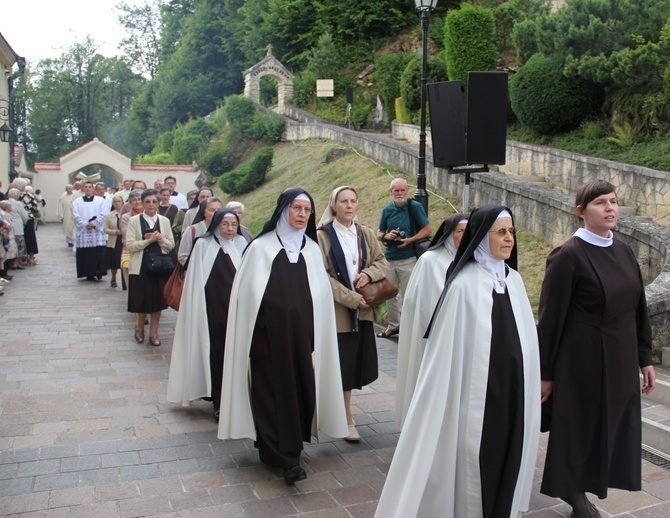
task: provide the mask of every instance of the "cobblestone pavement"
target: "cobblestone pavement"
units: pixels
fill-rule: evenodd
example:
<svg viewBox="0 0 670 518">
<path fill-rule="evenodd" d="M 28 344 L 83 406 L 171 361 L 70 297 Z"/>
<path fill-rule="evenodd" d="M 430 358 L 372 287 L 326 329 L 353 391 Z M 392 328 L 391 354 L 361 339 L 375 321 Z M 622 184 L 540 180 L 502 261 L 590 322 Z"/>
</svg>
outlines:
<svg viewBox="0 0 670 518">
<path fill-rule="evenodd" d="M 372 517 L 399 433 L 394 424 L 394 388 L 396 341 L 379 339 L 380 377 L 373 385 L 353 394 L 355 417 L 363 439 L 358 445 L 339 440 L 306 446 L 302 461 L 309 478 L 293 487 L 286 487 L 279 471 L 261 464 L 250 440 L 218 441 L 210 403 L 200 402 L 187 409 L 166 402 L 165 393 L 176 312 L 164 311 L 160 332 L 162 347 L 135 344 L 133 337 L 133 316 L 126 312 L 125 292 L 110 287 L 108 278 L 99 284 L 75 279 L 74 254 L 65 245 L 59 224 L 50 224 L 38 230 L 40 265 L 12 273 L 16 275 L 0 302 L 0 516 L 53 517 L 117 517 L 154 516 L 187 517 L 272 517 L 295 516 L 327 518 Z M 643 460 L 644 490 L 638 493 L 612 491 L 607 501 L 596 501 L 605 516 L 670 517 L 670 471 Z M 569 516 L 567 506 L 534 491 L 531 517 Z M 538 482 L 544 453 L 539 451 Z"/>
</svg>

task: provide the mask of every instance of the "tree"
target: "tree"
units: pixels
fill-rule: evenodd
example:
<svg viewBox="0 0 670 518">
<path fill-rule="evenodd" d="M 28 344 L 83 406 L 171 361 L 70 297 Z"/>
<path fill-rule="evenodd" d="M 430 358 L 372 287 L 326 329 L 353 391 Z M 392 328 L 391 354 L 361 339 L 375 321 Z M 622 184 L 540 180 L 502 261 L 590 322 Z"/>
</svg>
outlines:
<svg viewBox="0 0 670 518">
<path fill-rule="evenodd" d="M 32 85 L 28 97 L 28 133 L 38 160 L 51 160 L 99 135 L 112 126 L 120 123 L 126 118 L 131 99 L 136 96 L 143 80 L 131 71 L 124 61 L 118 58 L 106 58 L 98 53 L 95 43 L 88 36 L 83 43 L 75 43 L 58 58 L 39 62 L 32 78 Z"/>
<path fill-rule="evenodd" d="M 160 14 L 161 0 L 145 0 L 144 4 L 133 8 L 124 2 L 116 6 L 118 13 L 118 20 L 128 34 L 121 42 L 119 47 L 132 65 L 134 71 L 141 75 L 146 75 L 150 78 L 156 77 L 160 56 L 159 42 L 162 25 Z"/>
<path fill-rule="evenodd" d="M 445 23 L 445 38 L 446 60 L 449 79 L 467 82 L 468 71 L 486 71 L 492 69 L 498 56 L 495 43 L 495 24 L 493 16 L 489 10 L 474 6 L 470 4 L 463 4 L 460 10 L 451 11 L 447 16 Z"/>
</svg>

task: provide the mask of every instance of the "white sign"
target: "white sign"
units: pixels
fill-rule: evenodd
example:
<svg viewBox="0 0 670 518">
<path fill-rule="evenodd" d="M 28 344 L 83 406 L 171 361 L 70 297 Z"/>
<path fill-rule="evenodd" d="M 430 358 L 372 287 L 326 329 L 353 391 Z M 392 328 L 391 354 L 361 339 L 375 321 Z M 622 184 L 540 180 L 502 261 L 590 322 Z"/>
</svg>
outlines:
<svg viewBox="0 0 670 518">
<path fill-rule="evenodd" d="M 317 79 L 316 83 L 317 90 L 317 94 L 316 92 L 317 97 L 334 97 L 334 79 Z"/>
</svg>

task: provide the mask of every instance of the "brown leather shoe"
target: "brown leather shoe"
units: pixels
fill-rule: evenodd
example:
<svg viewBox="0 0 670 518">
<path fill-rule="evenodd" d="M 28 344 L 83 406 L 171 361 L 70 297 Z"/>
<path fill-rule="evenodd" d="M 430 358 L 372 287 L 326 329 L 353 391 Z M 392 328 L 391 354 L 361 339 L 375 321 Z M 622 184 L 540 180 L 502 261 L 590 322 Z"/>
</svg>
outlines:
<svg viewBox="0 0 670 518">
<path fill-rule="evenodd" d="M 149 343 L 153 346 L 160 346 L 161 344 L 161 343 L 158 336 L 150 336 Z"/>
<path fill-rule="evenodd" d="M 144 330 L 142 329 L 137 330 L 136 328 L 135 332 L 134 337 L 137 343 L 141 343 L 140 344 L 144 342 Z"/>
</svg>

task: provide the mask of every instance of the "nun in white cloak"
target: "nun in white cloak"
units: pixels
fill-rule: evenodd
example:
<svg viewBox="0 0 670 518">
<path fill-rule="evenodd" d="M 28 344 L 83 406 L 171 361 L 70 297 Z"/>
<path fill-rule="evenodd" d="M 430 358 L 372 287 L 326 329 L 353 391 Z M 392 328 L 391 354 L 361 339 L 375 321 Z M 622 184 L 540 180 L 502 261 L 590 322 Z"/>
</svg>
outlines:
<svg viewBox="0 0 670 518">
<path fill-rule="evenodd" d="M 528 508 L 538 447 L 540 416 L 540 378 L 538 345 L 535 323 L 522 279 L 516 271 L 516 248 L 511 210 L 505 207 L 485 206 L 472 212 L 428 330 L 428 339 L 415 390 L 375 516 L 381 518 L 438 517 L 443 518 L 516 517 Z"/>
<path fill-rule="evenodd" d="M 317 241 L 313 199 L 303 190 L 295 188 L 284 191 L 279 198 L 273 215 L 257 238 L 249 244 L 233 285 L 228 318 L 221 407 L 218 435 L 220 439 L 253 438 L 259 451 L 260 460 L 270 466 L 281 468 L 287 486 L 307 477 L 299 461 L 304 442 L 310 442 L 312 436 L 346 437 L 349 432 L 344 409 L 332 291 Z"/>
<path fill-rule="evenodd" d="M 206 232 L 197 238 L 186 262 L 186 275 L 175 330 L 167 392 L 167 400 L 188 407 L 191 401 L 211 397 L 214 407 L 214 416 L 218 418 L 221 394 L 223 363 L 229 299 L 233 281 L 247 243 L 240 231 L 239 220 L 235 212 L 229 209 L 219 209 L 214 214 Z"/>
<path fill-rule="evenodd" d="M 429 248 L 418 260 L 412 272 L 406 292 L 403 297 L 403 306 L 398 343 L 396 380 L 396 423 L 401 429 L 412 398 L 425 348 L 426 340 L 424 336 L 436 305 L 446 281 L 447 270 L 453 261 L 467 223 L 466 214 L 455 213 L 444 220 L 433 239 Z"/>
</svg>

